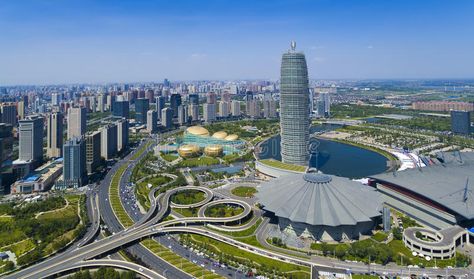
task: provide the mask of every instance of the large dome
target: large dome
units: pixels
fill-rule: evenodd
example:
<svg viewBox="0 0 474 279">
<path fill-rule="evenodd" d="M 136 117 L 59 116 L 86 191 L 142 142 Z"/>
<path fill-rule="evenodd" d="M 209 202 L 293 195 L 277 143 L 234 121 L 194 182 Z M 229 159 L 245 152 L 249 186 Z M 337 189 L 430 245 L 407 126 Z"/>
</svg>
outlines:
<svg viewBox="0 0 474 279">
<path fill-rule="evenodd" d="M 206 129 L 200 126 L 193 126 L 186 129 L 186 132 L 193 135 L 204 136 L 209 136 L 209 131 Z"/>
<path fill-rule="evenodd" d="M 230 141 L 234 141 L 238 139 L 238 135 L 236 134 L 230 134 L 232 135 L 227 135 L 229 136 L 225 137 L 225 140 Z"/>
<path fill-rule="evenodd" d="M 262 184 L 259 189 L 256 195 L 266 211 L 273 212 L 277 217 L 286 218 L 293 222 L 297 222 L 317 226 L 333 226 L 356 225 L 359 223 L 370 222 L 376 217 L 381 216 L 380 207 L 379 194 L 372 188 L 345 178 L 317 173 L 307 173 L 303 174 L 289 174 Z"/>
<path fill-rule="evenodd" d="M 193 157 L 199 155 L 200 147 L 194 144 L 183 144 L 185 145 L 181 145 L 178 149 L 178 153 L 181 157 L 186 158 Z"/>
<path fill-rule="evenodd" d="M 215 132 L 212 136 L 213 138 L 220 139 L 225 139 L 227 137 L 227 133 L 224 131 L 217 131 L 219 132 Z"/>
<path fill-rule="evenodd" d="M 218 157 L 218 156 L 222 155 L 223 151 L 223 147 L 220 145 L 209 145 L 204 148 L 204 153 L 208 156 L 214 157 Z"/>
</svg>

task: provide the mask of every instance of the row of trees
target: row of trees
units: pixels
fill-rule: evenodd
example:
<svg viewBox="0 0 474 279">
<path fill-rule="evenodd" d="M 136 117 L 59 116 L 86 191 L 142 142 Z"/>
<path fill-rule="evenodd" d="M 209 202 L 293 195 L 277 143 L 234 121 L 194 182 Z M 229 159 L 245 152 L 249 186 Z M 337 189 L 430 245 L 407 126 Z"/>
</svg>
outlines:
<svg viewBox="0 0 474 279">
<path fill-rule="evenodd" d="M 119 272 L 112 268 L 107 268 L 101 267 L 95 272 L 91 272 L 88 270 L 80 271 L 66 278 L 71 279 L 134 279 L 138 278 L 135 273 L 131 271 L 123 272 Z"/>
</svg>

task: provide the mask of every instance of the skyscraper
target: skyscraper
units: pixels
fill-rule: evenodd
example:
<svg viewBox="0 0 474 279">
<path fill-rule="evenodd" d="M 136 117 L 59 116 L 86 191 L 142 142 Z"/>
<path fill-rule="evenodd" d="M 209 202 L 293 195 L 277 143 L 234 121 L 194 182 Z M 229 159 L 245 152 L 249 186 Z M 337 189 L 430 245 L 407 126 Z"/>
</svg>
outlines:
<svg viewBox="0 0 474 279">
<path fill-rule="evenodd" d="M 122 117 L 128 119 L 129 117 L 129 101 L 123 100 L 121 101 L 115 101 L 113 107 L 113 116 Z"/>
<path fill-rule="evenodd" d="M 120 152 L 124 150 L 128 147 L 129 141 L 129 123 L 128 119 L 122 118 L 116 122 L 117 130 L 117 148 L 118 152 Z"/>
<path fill-rule="evenodd" d="M 165 98 L 163 96 L 160 96 L 156 97 L 156 110 L 158 115 L 158 119 L 161 120 L 161 112 L 165 107 Z"/>
<path fill-rule="evenodd" d="M 98 130 L 94 132 L 89 134 L 86 134 L 85 138 L 86 144 L 86 167 L 88 174 L 92 174 L 97 168 L 100 164 L 101 160 L 101 134 Z"/>
<path fill-rule="evenodd" d="M 29 161 L 33 161 L 34 165 L 38 165 L 42 162 L 43 156 L 43 130 L 44 122 L 42 117 L 36 116 L 32 116 L 19 122 L 19 160 L 27 162 Z"/>
<path fill-rule="evenodd" d="M 101 155 L 105 160 L 109 160 L 111 159 L 116 155 L 117 151 L 117 126 L 114 124 L 108 124 L 100 129 L 101 135 Z"/>
<path fill-rule="evenodd" d="M 467 135 L 469 135 L 471 130 L 471 121 L 470 112 L 468 111 L 454 111 L 454 110 L 450 112 L 451 116 L 451 129 L 454 134 Z"/>
<path fill-rule="evenodd" d="M 72 187 L 76 188 L 82 186 L 86 181 L 87 176 L 86 161 L 86 146 L 84 140 L 80 137 L 75 137 L 65 142 L 63 149 L 64 160 L 63 167 L 63 178 L 64 182 L 68 187 Z"/>
<path fill-rule="evenodd" d="M 153 110 L 148 110 L 147 115 L 147 131 L 150 133 L 155 133 L 157 130 L 157 123 L 158 121 L 157 116 L 157 112 Z"/>
<path fill-rule="evenodd" d="M 67 135 L 68 139 L 70 139 L 74 137 L 80 137 L 86 133 L 86 119 L 87 115 L 86 108 L 82 107 L 71 107 L 68 111 Z"/>
<path fill-rule="evenodd" d="M 135 115 L 135 119 L 138 123 L 145 124 L 146 124 L 147 111 L 149 110 L 149 104 L 148 99 L 142 98 L 135 100 L 135 110 L 136 114 Z"/>
<path fill-rule="evenodd" d="M 188 111 L 187 111 L 185 106 L 184 105 L 180 105 L 179 107 L 178 105 L 178 121 L 179 125 L 185 125 L 188 121 Z"/>
<path fill-rule="evenodd" d="M 241 112 L 241 110 L 240 105 L 241 105 L 240 101 L 234 100 L 231 103 L 231 112 L 232 116 L 240 116 Z"/>
<path fill-rule="evenodd" d="M 172 123 L 173 113 L 171 109 L 169 108 L 163 108 L 161 112 L 161 122 L 162 126 L 168 129 L 172 127 Z"/>
<path fill-rule="evenodd" d="M 220 117 L 228 117 L 229 115 L 229 103 L 225 101 L 220 101 L 219 104 L 219 113 Z"/>
<path fill-rule="evenodd" d="M 47 123 L 47 156 L 51 158 L 54 157 L 62 157 L 63 145 L 63 114 L 59 112 L 53 112 L 48 116 Z"/>
<path fill-rule="evenodd" d="M 189 94 L 189 102 L 190 104 L 199 105 L 199 95 L 197 94 Z"/>
<path fill-rule="evenodd" d="M 13 126 L 14 127 L 16 127 L 17 123 L 17 108 L 15 104 L 13 103 L 3 103 L 0 107 L 1 117 L 0 122 L 9 124 Z"/>
<path fill-rule="evenodd" d="M 307 165 L 309 157 L 308 149 L 309 139 L 309 101 L 308 78 L 307 64 L 304 54 L 295 51 L 296 44 L 292 42 L 290 50 L 282 55 L 280 95 L 280 115 L 281 137 L 281 151 L 282 161 L 286 163 L 301 165 Z"/>
<path fill-rule="evenodd" d="M 194 104 L 190 104 L 188 107 L 188 115 L 191 116 L 191 120 L 194 121 L 198 121 L 199 119 L 199 105 Z"/>
<path fill-rule="evenodd" d="M 265 100 L 263 101 L 264 109 L 264 118 L 275 118 L 277 117 L 276 108 L 276 101 L 272 99 L 270 100 Z"/>
<path fill-rule="evenodd" d="M 179 94 L 172 94 L 170 97 L 170 106 L 173 112 L 173 118 L 177 118 L 178 116 L 178 108 L 182 103 L 181 95 Z"/>
<path fill-rule="evenodd" d="M 9 185 L 13 182 L 13 167 L 12 163 L 13 155 L 13 132 L 12 125 L 3 123 L 0 123 L 0 195 L 4 194 Z"/>
<path fill-rule="evenodd" d="M 203 118 L 205 122 L 209 123 L 215 120 L 216 120 L 216 105 L 213 103 L 207 103 L 203 105 Z"/>
</svg>

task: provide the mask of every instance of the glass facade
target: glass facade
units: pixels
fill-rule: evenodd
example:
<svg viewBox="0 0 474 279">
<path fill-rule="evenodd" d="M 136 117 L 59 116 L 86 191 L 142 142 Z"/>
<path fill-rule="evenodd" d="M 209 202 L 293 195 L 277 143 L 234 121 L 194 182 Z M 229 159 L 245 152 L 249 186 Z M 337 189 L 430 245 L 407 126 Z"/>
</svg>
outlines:
<svg viewBox="0 0 474 279">
<path fill-rule="evenodd" d="M 281 147 L 282 162 L 306 166 L 309 158 L 308 148 L 309 140 L 309 99 L 308 76 L 306 60 L 304 54 L 292 51 L 283 54 L 281 67 L 280 104 Z"/>
</svg>

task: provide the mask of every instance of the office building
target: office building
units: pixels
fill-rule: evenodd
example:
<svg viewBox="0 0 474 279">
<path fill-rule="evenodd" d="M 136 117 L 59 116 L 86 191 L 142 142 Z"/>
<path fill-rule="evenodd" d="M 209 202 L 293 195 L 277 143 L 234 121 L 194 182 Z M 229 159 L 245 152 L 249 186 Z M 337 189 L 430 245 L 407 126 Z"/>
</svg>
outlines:
<svg viewBox="0 0 474 279">
<path fill-rule="evenodd" d="M 53 112 L 48 116 L 47 121 L 47 156 L 51 158 L 55 158 L 62 157 L 63 143 L 63 114 L 59 112 Z"/>
<path fill-rule="evenodd" d="M 215 92 L 209 92 L 206 97 L 207 97 L 206 103 L 211 104 L 217 104 L 217 96 Z"/>
<path fill-rule="evenodd" d="M 0 107 L 1 123 L 4 123 L 12 125 L 14 127 L 16 127 L 17 123 L 17 109 L 16 104 L 12 103 L 2 103 Z"/>
<path fill-rule="evenodd" d="M 63 161 L 62 157 L 57 159 L 49 162 L 27 173 L 27 177 L 22 176 L 16 181 L 11 185 L 11 194 L 30 193 L 44 191 L 46 191 L 50 189 L 61 175 L 63 171 Z"/>
<path fill-rule="evenodd" d="M 282 162 L 306 166 L 309 158 L 308 148 L 309 140 L 309 103 L 308 74 L 306 60 L 304 54 L 295 51 L 296 44 L 292 41 L 291 50 L 283 54 L 281 67 L 280 102 L 281 150 Z"/>
<path fill-rule="evenodd" d="M 320 93 L 319 98 L 317 102 L 317 116 L 326 118 L 330 117 L 330 94 L 328 93 Z"/>
<path fill-rule="evenodd" d="M 199 95 L 197 94 L 189 94 L 189 104 L 199 105 Z"/>
<path fill-rule="evenodd" d="M 20 101 L 17 103 L 17 107 L 18 119 L 20 120 L 24 119 L 25 115 L 25 103 L 24 101 Z"/>
<path fill-rule="evenodd" d="M 165 98 L 163 96 L 160 96 L 156 97 L 156 109 L 158 117 L 158 120 L 161 120 L 161 112 L 165 107 Z"/>
<path fill-rule="evenodd" d="M 69 187 L 75 188 L 80 187 L 85 184 L 87 180 L 86 157 L 86 143 L 82 137 L 75 137 L 70 139 L 64 144 L 63 151 L 63 180 L 65 184 Z"/>
<path fill-rule="evenodd" d="M 87 173 L 89 174 L 93 174 L 101 164 L 101 135 L 100 131 L 96 131 L 85 135 L 86 149 L 86 165 Z"/>
<path fill-rule="evenodd" d="M 43 159 L 43 137 L 44 121 L 42 117 L 36 116 L 30 116 L 30 117 L 20 121 L 19 124 L 19 161 L 28 162 L 33 162 L 33 166 L 39 166 Z"/>
<path fill-rule="evenodd" d="M 129 101 L 123 100 L 121 101 L 115 101 L 113 105 L 113 116 L 127 118 L 125 119 L 129 119 Z"/>
<path fill-rule="evenodd" d="M 116 122 L 117 128 L 117 148 L 118 152 L 122 152 L 124 150 L 128 148 L 129 142 L 129 123 L 128 119 L 122 118 Z"/>
<path fill-rule="evenodd" d="M 265 118 L 275 118 L 277 117 L 277 113 L 276 106 L 277 108 L 276 101 L 275 101 L 271 99 L 269 100 L 265 100 L 263 103 L 264 111 L 263 109 L 264 117 Z"/>
<path fill-rule="evenodd" d="M 149 104 L 148 99 L 142 98 L 140 98 L 135 101 L 135 113 L 136 111 L 135 118 L 136 122 L 140 123 L 141 124 L 146 124 L 147 119 L 147 112 L 149 109 Z"/>
<path fill-rule="evenodd" d="M 179 94 L 172 94 L 170 97 L 170 108 L 172 109 L 173 113 L 173 118 L 177 118 L 178 116 L 178 108 L 182 103 L 181 95 Z"/>
<path fill-rule="evenodd" d="M 206 123 L 209 123 L 216 120 L 216 105 L 213 103 L 205 103 L 207 104 L 203 104 L 203 118 Z"/>
<path fill-rule="evenodd" d="M 172 108 L 163 108 L 161 112 L 161 124 L 164 128 L 168 129 L 172 128 L 173 122 L 172 123 L 173 113 L 171 109 Z"/>
<path fill-rule="evenodd" d="M 12 125 L 4 123 L 0 123 L 0 195 L 5 193 L 14 178 L 13 175 L 13 167 L 12 163 L 13 157 L 13 129 Z"/>
<path fill-rule="evenodd" d="M 184 105 L 180 105 L 179 107 L 178 105 L 178 121 L 179 125 L 185 125 L 188 121 L 188 112 L 185 106 Z"/>
<path fill-rule="evenodd" d="M 114 157 L 117 153 L 117 145 L 118 147 L 117 138 L 117 126 L 114 124 L 107 124 L 107 125 L 103 127 L 100 129 L 101 137 L 101 155 L 105 160 L 109 160 L 114 158 Z"/>
<path fill-rule="evenodd" d="M 254 118 L 258 118 L 261 116 L 260 105 L 259 101 L 255 99 L 248 101 L 246 103 L 247 108 L 246 106 L 247 115 L 250 117 Z"/>
<path fill-rule="evenodd" d="M 86 133 L 86 119 L 87 115 L 86 108 L 84 107 L 70 107 L 68 111 L 68 116 L 67 114 L 68 119 L 67 130 L 67 135 L 68 139 L 70 139 L 74 137 L 80 137 Z"/>
<path fill-rule="evenodd" d="M 229 103 L 225 101 L 221 101 L 220 103 L 219 101 L 219 113 L 220 117 L 228 117 L 229 115 Z"/>
<path fill-rule="evenodd" d="M 191 118 L 192 121 L 198 121 L 199 119 L 199 105 L 194 104 L 190 104 L 188 107 L 188 114 Z"/>
<path fill-rule="evenodd" d="M 99 112 L 104 112 L 106 109 L 106 95 L 102 94 L 98 94 L 100 95 L 97 95 L 97 103 L 96 110 Z"/>
<path fill-rule="evenodd" d="M 241 102 L 236 100 L 233 100 L 231 104 L 231 112 L 232 116 L 237 116 L 237 117 L 241 115 Z"/>
<path fill-rule="evenodd" d="M 147 131 L 150 133 L 155 133 L 157 130 L 158 121 L 157 112 L 153 110 L 149 110 L 147 113 Z"/>
<path fill-rule="evenodd" d="M 145 93 L 145 98 L 148 99 L 149 103 L 153 103 L 154 99 L 154 97 L 155 93 L 153 89 L 147 89 Z"/>
<path fill-rule="evenodd" d="M 468 111 L 452 111 L 450 112 L 451 118 L 451 131 L 455 134 L 465 135 L 469 135 L 471 131 L 471 113 Z"/>
</svg>

